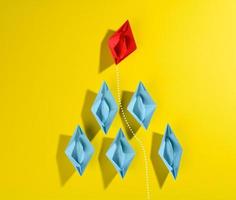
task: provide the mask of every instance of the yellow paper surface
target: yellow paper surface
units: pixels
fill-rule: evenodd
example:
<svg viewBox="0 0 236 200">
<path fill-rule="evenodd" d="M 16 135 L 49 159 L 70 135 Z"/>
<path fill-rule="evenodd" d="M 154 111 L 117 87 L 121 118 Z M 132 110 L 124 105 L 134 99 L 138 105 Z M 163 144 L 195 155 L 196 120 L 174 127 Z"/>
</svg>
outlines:
<svg viewBox="0 0 236 200">
<path fill-rule="evenodd" d="M 167 200 L 212 199 L 235 199 L 236 159 L 236 78 L 236 0 L 171 0 L 129 1 L 125 0 L 115 1 L 83 1 L 79 0 L 69 1 L 10 0 L 0 2 L 0 132 L 1 136 L 0 143 L 0 199 L 101 199 L 105 200 L 132 199 L 144 200 L 146 196 L 145 187 L 145 170 L 142 152 L 134 138 L 129 140 L 137 153 L 123 181 L 113 170 L 104 157 L 105 149 L 115 136 L 120 127 L 125 130 L 121 117 L 117 115 L 107 135 L 98 129 L 96 122 L 89 112 L 91 101 L 99 90 L 103 80 L 107 82 L 117 101 L 115 64 L 111 65 L 110 58 L 106 51 L 106 35 L 120 27 L 126 19 L 129 19 L 137 44 L 137 50 L 119 64 L 121 89 L 127 97 L 136 89 L 138 82 L 142 81 L 158 105 L 147 131 L 140 127 L 136 134 L 144 143 L 148 157 L 151 198 Z M 161 168 L 156 159 L 159 141 L 167 123 L 170 123 L 183 148 L 183 155 L 177 181 L 174 181 L 170 174 L 166 177 L 165 169 Z M 91 139 L 96 151 L 83 176 L 74 171 L 64 154 L 64 150 L 77 125 L 81 125 Z"/>
</svg>

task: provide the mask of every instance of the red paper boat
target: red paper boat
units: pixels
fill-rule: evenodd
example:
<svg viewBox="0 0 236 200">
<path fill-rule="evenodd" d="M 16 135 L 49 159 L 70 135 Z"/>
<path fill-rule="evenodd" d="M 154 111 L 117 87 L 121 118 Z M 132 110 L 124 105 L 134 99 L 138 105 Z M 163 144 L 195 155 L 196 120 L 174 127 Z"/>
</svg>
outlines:
<svg viewBox="0 0 236 200">
<path fill-rule="evenodd" d="M 128 20 L 109 38 L 108 43 L 108 45 L 109 47 L 115 62 L 117 64 L 134 51 L 136 50 L 136 45 L 131 29 L 130 25 Z"/>
</svg>

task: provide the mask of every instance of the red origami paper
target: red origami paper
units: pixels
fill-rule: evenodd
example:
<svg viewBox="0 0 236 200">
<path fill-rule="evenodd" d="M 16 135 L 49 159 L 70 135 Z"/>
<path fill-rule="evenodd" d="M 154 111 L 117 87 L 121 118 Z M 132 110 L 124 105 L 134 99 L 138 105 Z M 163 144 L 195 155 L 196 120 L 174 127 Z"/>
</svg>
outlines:
<svg viewBox="0 0 236 200">
<path fill-rule="evenodd" d="M 131 29 L 130 25 L 128 20 L 109 38 L 108 43 L 108 45 L 109 47 L 116 64 L 117 64 L 134 51 L 136 50 L 136 45 Z"/>
</svg>

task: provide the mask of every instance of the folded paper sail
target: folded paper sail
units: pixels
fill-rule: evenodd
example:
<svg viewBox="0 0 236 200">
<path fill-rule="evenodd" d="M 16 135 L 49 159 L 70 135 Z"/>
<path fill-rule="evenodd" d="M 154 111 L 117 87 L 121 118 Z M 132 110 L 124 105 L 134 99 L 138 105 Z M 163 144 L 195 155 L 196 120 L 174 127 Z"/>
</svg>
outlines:
<svg viewBox="0 0 236 200">
<path fill-rule="evenodd" d="M 182 148 L 177 139 L 174 133 L 169 125 L 167 125 L 166 130 L 161 143 L 159 151 L 159 154 L 169 171 L 170 171 L 175 179 L 176 179 L 178 172 L 181 158 L 182 154 Z"/>
<path fill-rule="evenodd" d="M 112 55 L 114 59 L 116 64 L 117 64 L 134 51 L 136 50 L 136 45 L 131 29 L 130 25 L 128 20 L 109 38 L 108 43 L 108 45 L 110 49 Z"/>
<path fill-rule="evenodd" d="M 143 82 L 140 82 L 136 91 L 132 97 L 127 109 L 142 126 L 146 129 L 147 129 L 150 122 L 152 116 L 156 108 L 156 104 L 155 103 L 152 99 L 151 97 L 142 83 Z"/>
<path fill-rule="evenodd" d="M 122 178 L 124 178 L 129 166 L 135 155 L 135 153 L 131 146 L 128 142 L 124 135 L 122 130 L 120 129 L 114 141 L 109 148 L 106 154 L 106 155 L 113 165 L 117 171 L 118 171 Z"/>
<path fill-rule="evenodd" d="M 103 82 L 102 86 L 92 106 L 91 110 L 97 121 L 104 132 L 107 133 L 116 114 L 118 110 L 115 100 L 110 91 L 106 83 L 107 82 Z"/>
<path fill-rule="evenodd" d="M 82 175 L 84 171 L 94 152 L 94 151 L 93 147 L 88 139 L 80 127 L 81 126 L 78 126 L 67 147 L 65 151 L 65 153 L 73 165 L 79 173 L 81 175 Z"/>
</svg>

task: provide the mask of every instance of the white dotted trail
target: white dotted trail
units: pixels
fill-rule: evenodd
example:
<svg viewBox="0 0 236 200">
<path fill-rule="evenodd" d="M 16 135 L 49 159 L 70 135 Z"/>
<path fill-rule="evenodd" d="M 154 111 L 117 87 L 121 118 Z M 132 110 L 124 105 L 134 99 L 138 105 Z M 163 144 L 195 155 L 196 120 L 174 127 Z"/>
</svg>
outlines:
<svg viewBox="0 0 236 200">
<path fill-rule="evenodd" d="M 116 73 L 117 91 L 118 101 L 122 115 L 123 118 L 129 130 L 138 143 L 142 151 L 144 157 L 145 171 L 146 189 L 147 196 L 147 200 L 150 200 L 150 193 L 149 176 L 148 165 L 147 154 L 143 143 L 141 139 L 137 137 L 129 123 L 126 117 L 126 115 L 124 111 L 124 109 L 121 102 L 120 87 L 120 76 L 119 67 L 120 66 L 116 65 Z"/>
</svg>

